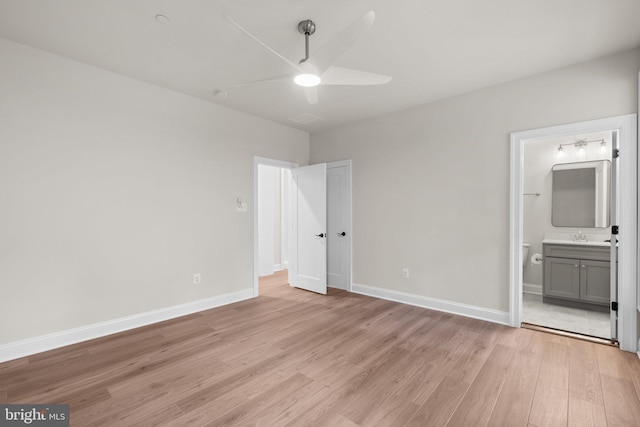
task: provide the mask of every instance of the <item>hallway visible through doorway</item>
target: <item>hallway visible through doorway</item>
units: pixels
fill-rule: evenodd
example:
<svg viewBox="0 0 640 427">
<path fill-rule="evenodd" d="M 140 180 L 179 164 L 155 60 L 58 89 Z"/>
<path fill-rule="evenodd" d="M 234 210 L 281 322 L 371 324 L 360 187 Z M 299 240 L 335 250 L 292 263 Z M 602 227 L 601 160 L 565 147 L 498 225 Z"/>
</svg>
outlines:
<svg viewBox="0 0 640 427">
<path fill-rule="evenodd" d="M 271 287 L 284 285 L 288 285 L 288 269 L 283 269 L 275 272 L 273 274 L 259 277 L 259 285 L 262 289 L 262 287 Z"/>
</svg>

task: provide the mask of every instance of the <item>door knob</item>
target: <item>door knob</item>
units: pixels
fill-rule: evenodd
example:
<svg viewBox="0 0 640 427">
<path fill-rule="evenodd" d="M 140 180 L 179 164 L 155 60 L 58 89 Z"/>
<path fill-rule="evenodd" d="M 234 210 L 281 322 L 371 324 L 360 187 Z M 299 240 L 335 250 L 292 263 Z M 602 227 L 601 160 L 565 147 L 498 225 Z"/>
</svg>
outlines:
<svg viewBox="0 0 640 427">
<path fill-rule="evenodd" d="M 320 233 L 320 234 L 314 236 L 322 238 L 325 237 L 324 233 Z"/>
<path fill-rule="evenodd" d="M 337 232 L 338 236 L 344 236 L 342 237 L 346 236 L 346 232 L 342 231 L 344 232 L 338 233 Z"/>
</svg>

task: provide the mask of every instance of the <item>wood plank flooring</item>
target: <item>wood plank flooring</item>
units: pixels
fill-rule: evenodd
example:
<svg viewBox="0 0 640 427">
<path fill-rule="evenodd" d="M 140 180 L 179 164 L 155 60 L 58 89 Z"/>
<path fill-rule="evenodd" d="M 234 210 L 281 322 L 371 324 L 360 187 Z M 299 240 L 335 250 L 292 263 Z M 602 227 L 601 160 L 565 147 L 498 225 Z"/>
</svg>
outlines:
<svg viewBox="0 0 640 427">
<path fill-rule="evenodd" d="M 489 426 L 640 426 L 640 362 L 636 355 L 614 348 L 530 330 L 507 327 L 331 289 L 327 297 L 288 287 L 284 273 L 261 279 L 261 297 L 135 330 L 0 364 L 0 403 L 70 403 L 72 426 Z"/>
</svg>

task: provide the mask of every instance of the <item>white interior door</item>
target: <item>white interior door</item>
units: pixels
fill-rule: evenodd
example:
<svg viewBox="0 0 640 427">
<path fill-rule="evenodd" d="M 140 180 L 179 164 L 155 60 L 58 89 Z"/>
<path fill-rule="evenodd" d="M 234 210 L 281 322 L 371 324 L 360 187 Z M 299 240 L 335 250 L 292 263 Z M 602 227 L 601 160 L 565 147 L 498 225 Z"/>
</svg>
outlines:
<svg viewBox="0 0 640 427">
<path fill-rule="evenodd" d="M 350 290 L 351 274 L 351 220 L 350 161 L 340 161 L 327 164 L 327 248 L 327 276 L 328 286 L 346 290 Z"/>
<path fill-rule="evenodd" d="M 292 212 L 291 267 L 289 271 L 289 282 L 292 286 L 323 294 L 327 294 L 327 248 L 326 244 L 327 222 L 327 181 L 326 176 L 327 166 L 324 162 L 319 164 L 292 169 Z"/>
</svg>

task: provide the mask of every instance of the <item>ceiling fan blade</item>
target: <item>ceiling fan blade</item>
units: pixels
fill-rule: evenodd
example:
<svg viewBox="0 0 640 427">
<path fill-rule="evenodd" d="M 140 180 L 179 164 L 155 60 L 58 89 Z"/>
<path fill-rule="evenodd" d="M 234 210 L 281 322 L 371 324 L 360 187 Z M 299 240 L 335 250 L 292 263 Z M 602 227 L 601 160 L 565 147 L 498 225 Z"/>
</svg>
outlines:
<svg viewBox="0 0 640 427">
<path fill-rule="evenodd" d="M 297 71 L 301 72 L 300 68 L 295 64 L 267 45 L 249 32 L 232 19 L 231 17 L 224 13 L 224 18 L 233 25 L 265 48 L 288 64 Z"/>
<path fill-rule="evenodd" d="M 370 11 L 362 17 L 355 21 L 340 32 L 322 46 L 318 51 L 313 53 L 310 60 L 317 70 L 321 74 L 340 58 L 372 25 L 375 19 L 375 13 Z"/>
<path fill-rule="evenodd" d="M 318 87 L 316 86 L 314 87 L 305 87 L 304 90 L 305 96 L 309 104 L 314 105 L 318 103 Z"/>
<path fill-rule="evenodd" d="M 322 81 L 322 85 L 373 85 L 379 85 L 388 83 L 392 78 L 388 76 L 361 71 L 339 67 L 331 66 L 327 70 L 321 77 Z"/>
<path fill-rule="evenodd" d="M 242 87 L 251 85 L 267 83 L 283 81 L 292 81 L 293 79 L 293 75 L 289 74 L 285 74 L 287 75 L 283 75 L 257 80 L 241 83 L 234 85 L 237 87 Z"/>
</svg>

